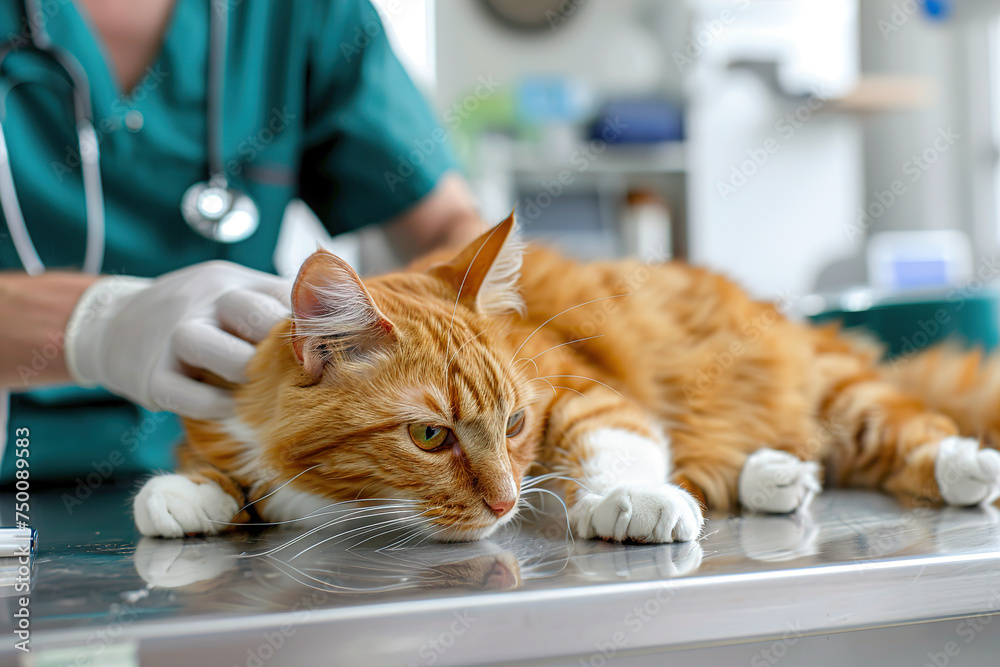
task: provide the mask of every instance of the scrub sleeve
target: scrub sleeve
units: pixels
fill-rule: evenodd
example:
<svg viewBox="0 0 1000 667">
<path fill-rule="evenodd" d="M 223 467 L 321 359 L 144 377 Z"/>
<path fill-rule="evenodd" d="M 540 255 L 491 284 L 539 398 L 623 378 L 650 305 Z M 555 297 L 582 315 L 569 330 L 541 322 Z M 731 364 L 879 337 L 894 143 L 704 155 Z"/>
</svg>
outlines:
<svg viewBox="0 0 1000 667">
<path fill-rule="evenodd" d="M 367 0 L 261 0 L 233 4 L 227 50 L 225 97 L 224 158 L 231 182 L 255 198 L 262 214 L 261 229 L 247 241 L 224 247 L 194 234 L 180 218 L 179 201 L 187 187 L 207 177 L 204 112 L 209 0 L 178 0 L 160 55 L 140 96 L 119 92 L 88 20 L 68 1 L 48 20 L 52 37 L 76 55 L 90 78 L 96 120 L 105 130 L 101 142 L 108 233 L 105 270 L 140 276 L 156 275 L 200 261 L 223 258 L 269 272 L 282 213 L 292 197 L 302 197 L 333 235 L 387 220 L 418 202 L 455 163 L 443 129 L 393 53 L 378 14 Z M 14 429 L 30 429 L 32 481 L 69 481 L 79 487 L 67 502 L 106 480 L 173 466 L 172 451 L 181 437 L 179 419 L 167 413 L 152 413 L 99 389 L 60 387 L 16 392 L 11 397 L 0 484 L 14 480 Z M 11 139 L 11 160 L 28 228 L 46 266 L 80 266 L 86 226 L 78 170 L 61 171 L 55 180 L 52 166 L 64 164 L 63 145 L 73 139 L 69 89 L 59 84 L 33 87 L 11 94 L 5 126 Z M 0 226 L 0 269 L 23 270 L 7 238 L 5 221 Z M 17 2 L 0 7 L 0 34 L 14 34 L 21 28 Z M 10 67 L 21 67 L 25 77 L 46 69 L 45 60 L 26 54 Z M 142 132 L 130 133 L 121 122 L 130 111 L 139 111 L 145 120 Z M 52 81 L 51 71 L 38 80 Z"/>
</svg>

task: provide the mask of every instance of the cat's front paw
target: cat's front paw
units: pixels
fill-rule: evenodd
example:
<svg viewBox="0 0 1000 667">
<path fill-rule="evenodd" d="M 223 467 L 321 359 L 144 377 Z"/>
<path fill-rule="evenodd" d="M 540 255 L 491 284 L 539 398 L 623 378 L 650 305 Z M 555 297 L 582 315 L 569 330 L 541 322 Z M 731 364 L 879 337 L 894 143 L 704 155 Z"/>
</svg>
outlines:
<svg viewBox="0 0 1000 667">
<path fill-rule="evenodd" d="M 991 503 L 1000 496 L 1000 452 L 990 449 L 981 449 L 978 441 L 972 438 L 950 437 L 941 441 L 935 464 L 935 475 L 942 498 L 950 505 L 959 506 L 968 506 Z"/>
<path fill-rule="evenodd" d="M 790 513 L 809 504 L 814 496 L 821 488 L 818 475 L 819 469 L 815 462 L 804 461 L 786 452 L 765 448 L 756 451 L 747 458 L 739 477 L 739 500 L 743 508 L 752 511 L 768 513 Z"/>
<path fill-rule="evenodd" d="M 701 507 L 691 495 L 679 487 L 669 484 L 647 485 L 630 485 L 617 486 L 603 495 L 589 493 L 579 498 L 571 511 L 570 518 L 576 534 L 583 538 L 597 537 L 618 542 L 629 541 L 645 543 L 660 543 L 678 541 L 690 541 L 696 539 L 704 522 Z"/>
<path fill-rule="evenodd" d="M 137 527 L 143 535 L 153 537 L 181 537 L 187 534 L 216 534 L 239 510 L 236 500 L 215 483 L 210 481 L 198 483 L 183 475 L 170 474 L 153 477 L 145 484 L 134 500 L 134 514 Z"/>
</svg>

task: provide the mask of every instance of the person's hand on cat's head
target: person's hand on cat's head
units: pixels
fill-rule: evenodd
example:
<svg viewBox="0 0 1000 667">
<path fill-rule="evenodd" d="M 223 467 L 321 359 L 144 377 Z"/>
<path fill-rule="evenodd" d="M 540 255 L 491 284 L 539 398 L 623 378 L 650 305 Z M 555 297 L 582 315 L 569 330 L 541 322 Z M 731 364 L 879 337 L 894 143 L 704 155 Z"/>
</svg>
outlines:
<svg viewBox="0 0 1000 667">
<path fill-rule="evenodd" d="M 290 281 L 222 260 L 198 264 L 152 279 L 113 275 L 100 279 L 81 296 L 68 323 L 66 333 L 66 359 L 72 377 L 80 386 L 101 386 L 150 410 L 167 410 L 192 419 L 221 419 L 233 414 L 232 386 L 245 382 L 245 366 L 256 351 L 254 346 L 278 323 L 289 316 Z"/>
</svg>

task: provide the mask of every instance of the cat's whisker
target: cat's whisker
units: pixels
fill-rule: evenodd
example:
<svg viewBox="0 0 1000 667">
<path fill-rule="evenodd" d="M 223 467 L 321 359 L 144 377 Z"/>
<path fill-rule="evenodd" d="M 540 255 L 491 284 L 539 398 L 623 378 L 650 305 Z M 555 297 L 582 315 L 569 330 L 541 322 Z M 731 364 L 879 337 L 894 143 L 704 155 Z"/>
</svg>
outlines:
<svg viewBox="0 0 1000 667">
<path fill-rule="evenodd" d="M 575 546 L 575 540 L 573 537 L 570 524 L 570 519 L 568 509 L 563 499 L 557 494 L 547 489 L 538 487 L 529 489 L 529 492 L 545 493 L 552 496 L 563 508 L 566 521 L 566 532 L 571 543 Z"/>
<path fill-rule="evenodd" d="M 428 535 L 417 543 L 415 546 L 420 546 L 428 542 L 433 540 L 437 535 L 447 532 L 448 529 L 446 527 L 442 527 L 442 528 Z"/>
<path fill-rule="evenodd" d="M 362 576 L 357 577 L 359 581 L 369 581 L 376 582 L 375 588 L 356 588 L 356 590 L 384 590 L 378 582 L 389 581 L 396 582 L 396 585 L 401 587 L 406 586 L 408 582 L 400 581 L 401 577 L 407 575 L 398 571 L 391 573 L 388 569 L 385 574 L 370 573 L 364 572 Z M 325 575 L 334 576 L 343 575 L 342 571 L 319 568 L 302 568 L 297 571 L 306 576 L 316 576 Z M 350 565 L 348 569 L 353 570 L 363 569 L 355 565 Z"/>
<path fill-rule="evenodd" d="M 381 566 L 388 566 L 389 570 L 398 572 L 398 567 L 393 565 L 395 563 L 408 567 L 418 566 L 423 567 L 428 565 L 425 561 L 420 559 L 418 553 L 412 554 L 410 558 L 405 558 L 384 552 L 385 547 L 380 547 L 375 549 L 367 551 L 350 551 L 351 555 L 364 561 L 374 563 Z M 418 528 L 404 529 L 402 531 L 404 535 L 412 535 L 416 531 L 423 530 L 419 526 Z"/>
<path fill-rule="evenodd" d="M 297 553 L 287 560 L 290 561 L 319 546 L 326 544 L 335 540 L 334 545 L 341 542 L 353 535 L 358 536 L 366 535 L 370 532 L 379 530 L 382 526 L 391 525 L 405 521 L 407 517 L 397 517 L 387 520 L 378 522 L 374 524 L 368 524 L 345 530 L 323 539 L 308 546 Z"/>
<path fill-rule="evenodd" d="M 415 548 L 420 546 L 437 535 L 451 528 L 447 526 L 439 529 L 427 535 L 420 541 L 416 544 L 409 548 Z"/>
<path fill-rule="evenodd" d="M 290 561 L 315 548 L 334 540 L 338 542 L 343 541 L 343 538 L 354 533 L 360 533 L 358 536 L 364 535 L 383 526 L 391 525 L 407 521 L 411 521 L 420 516 L 415 517 L 409 516 L 398 517 L 346 530 L 312 544 L 291 557 Z M 384 514 L 389 514 L 393 512 L 387 512 Z"/>
<path fill-rule="evenodd" d="M 538 381 L 543 381 L 547 384 L 552 388 L 554 397 L 557 396 L 556 390 L 554 386 L 544 378 L 534 378 L 531 380 L 529 380 L 529 382 Z"/>
<path fill-rule="evenodd" d="M 410 540 L 422 534 L 424 527 L 420 527 L 409 530 L 411 531 L 405 533 L 403 537 L 387 545 L 376 550 L 376 552 L 389 552 L 403 545 Z"/>
<path fill-rule="evenodd" d="M 543 354 L 563 346 L 575 344 L 575 343 L 602 337 L 606 334 L 597 334 L 599 335 L 590 336 L 576 339 L 557 344 L 540 352 L 529 358 L 521 358 L 524 359 L 528 359 L 533 361 Z"/>
<path fill-rule="evenodd" d="M 617 294 L 593 299 L 575 305 L 564 310 L 549 318 L 530 333 L 524 340 L 511 357 L 512 360 L 516 358 L 518 354 L 527 342 L 539 331 L 553 320 L 562 315 L 570 311 L 580 307 L 604 300 L 632 296 L 629 294 Z M 457 311 L 457 303 L 456 308 Z"/>
<path fill-rule="evenodd" d="M 389 521 L 420 521 L 422 515 L 427 513 L 428 509 L 418 514 L 413 514 L 411 509 L 405 510 L 397 510 L 373 514 L 361 518 L 361 520 L 375 519 L 379 517 L 395 514 L 401 514 L 404 516 L 395 517 Z M 363 535 L 368 528 L 380 525 L 384 522 L 374 524 L 368 523 L 348 529 L 330 537 L 334 538 L 360 531 Z M 351 519 L 351 523 L 356 523 L 359 519 Z"/>
<path fill-rule="evenodd" d="M 407 539 L 411 536 L 415 536 L 421 534 L 430 528 L 433 524 L 434 515 L 430 514 L 434 508 L 429 508 L 420 514 L 411 518 L 414 525 L 411 527 L 405 527 L 401 529 L 402 533 L 399 539 Z M 349 549 L 353 549 L 356 545 L 352 545 Z M 380 547 L 376 552 L 385 547 Z M 408 562 L 404 558 L 404 562 Z"/>
<path fill-rule="evenodd" d="M 361 541 L 350 546 L 346 551 L 351 551 L 363 544 L 373 539 L 376 539 L 397 530 L 395 527 L 372 536 L 368 537 Z"/>
<path fill-rule="evenodd" d="M 373 508 L 362 508 L 353 512 L 348 515 L 327 521 L 320 525 L 310 529 L 300 535 L 293 538 L 278 546 L 256 554 L 241 554 L 241 557 L 255 557 L 268 555 L 274 553 L 303 540 L 318 532 L 343 522 L 377 517 L 386 514 L 412 512 L 412 508 L 408 507 L 393 508 L 387 509 L 385 506 Z M 365 516 L 364 510 L 370 510 L 374 511 Z"/>
<path fill-rule="evenodd" d="M 563 375 L 551 375 L 543 376 L 536 379 L 559 378 L 575 378 L 590 381 L 601 385 L 610 390 L 624 399 L 627 400 L 620 392 L 603 382 L 589 377 L 577 375 L 565 374 Z"/>
<path fill-rule="evenodd" d="M 362 564 L 351 562 L 346 563 L 337 561 L 336 566 L 342 569 L 348 568 L 355 570 L 369 571 L 377 574 L 365 575 L 373 578 L 378 577 L 399 577 L 400 573 L 400 567 L 380 567 L 372 565 Z M 307 567 L 299 568 L 304 572 L 326 572 L 330 574 L 335 574 L 335 573 L 318 566 L 312 567 Z"/>
<path fill-rule="evenodd" d="M 376 586 L 365 588 L 339 585 L 310 575 L 304 571 L 286 562 L 272 557 L 267 557 L 274 567 L 294 581 L 315 590 L 326 592 L 340 592 L 363 593 L 386 592 L 411 587 L 411 584 L 401 582 L 386 586 Z M 304 581 L 284 570 L 285 566 L 309 581 Z M 322 588 L 308 582 L 313 581 L 322 586 Z"/>
<path fill-rule="evenodd" d="M 317 532 L 331 527 L 348 519 L 336 519 L 325 522 L 321 525 L 309 530 L 304 533 L 289 540 L 277 546 L 262 552 L 256 553 L 243 553 L 239 556 L 249 558 L 253 557 L 268 556 L 306 539 Z"/>
<path fill-rule="evenodd" d="M 542 483 L 552 480 L 560 480 L 572 483 L 577 485 L 585 490 L 591 491 L 584 483 L 577 479 L 558 473 L 547 473 L 547 474 L 534 477 L 522 484 L 522 491 L 530 490 Z"/>
<path fill-rule="evenodd" d="M 523 511 L 530 511 L 533 517 L 537 518 L 539 509 L 530 502 L 525 498 L 521 498 L 519 501 L 519 509 Z M 522 518 L 522 514 L 520 513 L 516 518 L 515 516 L 515 521 Z"/>
<path fill-rule="evenodd" d="M 534 368 L 536 376 L 540 374 L 540 372 L 536 363 L 533 358 L 519 358 L 513 362 L 512 368 L 515 368 L 517 363 L 522 362 L 530 362 Z"/>
<path fill-rule="evenodd" d="M 581 489 L 589 493 L 594 493 L 594 491 L 583 482 L 577 479 L 561 476 L 551 478 L 561 480 L 575 484 Z M 522 493 L 527 492 L 537 491 L 543 488 L 539 485 L 522 488 Z"/>
<path fill-rule="evenodd" d="M 397 556 L 392 553 L 396 545 L 404 543 L 410 539 L 422 533 L 425 528 L 421 526 L 404 530 L 402 536 L 386 545 L 381 546 L 372 550 L 372 553 L 388 558 L 399 561 L 405 564 L 411 564 L 411 561 Z M 364 554 L 358 554 L 365 558 L 369 557 Z"/>
<path fill-rule="evenodd" d="M 537 475 L 525 477 L 522 483 L 522 488 L 526 488 L 546 480 L 561 476 L 562 472 L 551 472 L 549 473 L 545 473 L 541 475 Z"/>
<path fill-rule="evenodd" d="M 269 522 L 227 522 L 209 519 L 211 523 L 227 526 L 258 527 L 266 527 L 297 523 L 322 516 L 334 515 L 340 512 L 352 511 L 352 509 L 387 509 L 385 505 L 368 508 L 361 507 L 345 508 L 329 511 L 324 511 L 342 505 L 373 502 L 412 503 L 417 506 L 422 501 L 416 500 L 397 499 L 389 498 L 370 498 L 366 499 L 342 501 L 324 506 L 316 509 L 302 517 L 285 520 Z"/>
<path fill-rule="evenodd" d="M 258 499 L 246 504 L 235 513 L 238 514 L 258 502 L 267 498 L 276 493 L 303 475 L 320 466 L 320 464 L 316 464 L 301 472 L 290 479 L 277 488 Z"/>
<path fill-rule="evenodd" d="M 313 590 L 325 592 L 352 592 L 352 588 L 337 585 L 330 582 L 323 581 L 305 574 L 293 566 L 289 565 L 278 559 L 268 556 L 267 559 L 277 570 L 297 583 Z M 322 584 L 322 587 L 312 584 L 297 577 L 286 571 L 286 567 L 291 569 L 305 578 Z"/>
<path fill-rule="evenodd" d="M 593 404 L 589 397 L 577 390 L 570 387 L 559 385 L 551 385 L 559 389 L 565 389 L 573 392 L 579 395 L 586 400 L 592 407 Z"/>
</svg>

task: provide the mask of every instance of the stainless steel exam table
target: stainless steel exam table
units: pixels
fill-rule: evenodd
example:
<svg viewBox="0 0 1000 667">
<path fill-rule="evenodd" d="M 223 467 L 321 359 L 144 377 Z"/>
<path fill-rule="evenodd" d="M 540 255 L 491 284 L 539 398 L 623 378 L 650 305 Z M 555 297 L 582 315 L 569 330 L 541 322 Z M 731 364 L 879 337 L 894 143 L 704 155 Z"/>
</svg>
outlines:
<svg viewBox="0 0 1000 667">
<path fill-rule="evenodd" d="M 995 508 L 961 510 L 905 509 L 889 498 L 867 492 L 829 491 L 819 496 L 810 511 L 793 516 L 712 517 L 701 542 L 658 546 L 621 546 L 593 541 L 571 543 L 558 504 L 549 503 L 544 514 L 489 540 L 472 544 L 399 544 L 406 534 L 383 536 L 359 528 L 346 535 L 344 525 L 309 534 L 303 529 L 275 529 L 208 539 L 138 539 L 128 514 L 129 488 L 96 491 L 69 515 L 59 491 L 34 492 L 31 517 L 41 539 L 30 596 L 31 658 L 13 649 L 13 598 L 0 587 L 4 639 L 0 644 L 0 665 L 218 665 L 223 666 L 555 664 L 568 665 L 883 665 L 1000 665 L 1000 515 Z M 0 521 L 14 501 L 0 494 Z"/>
</svg>

